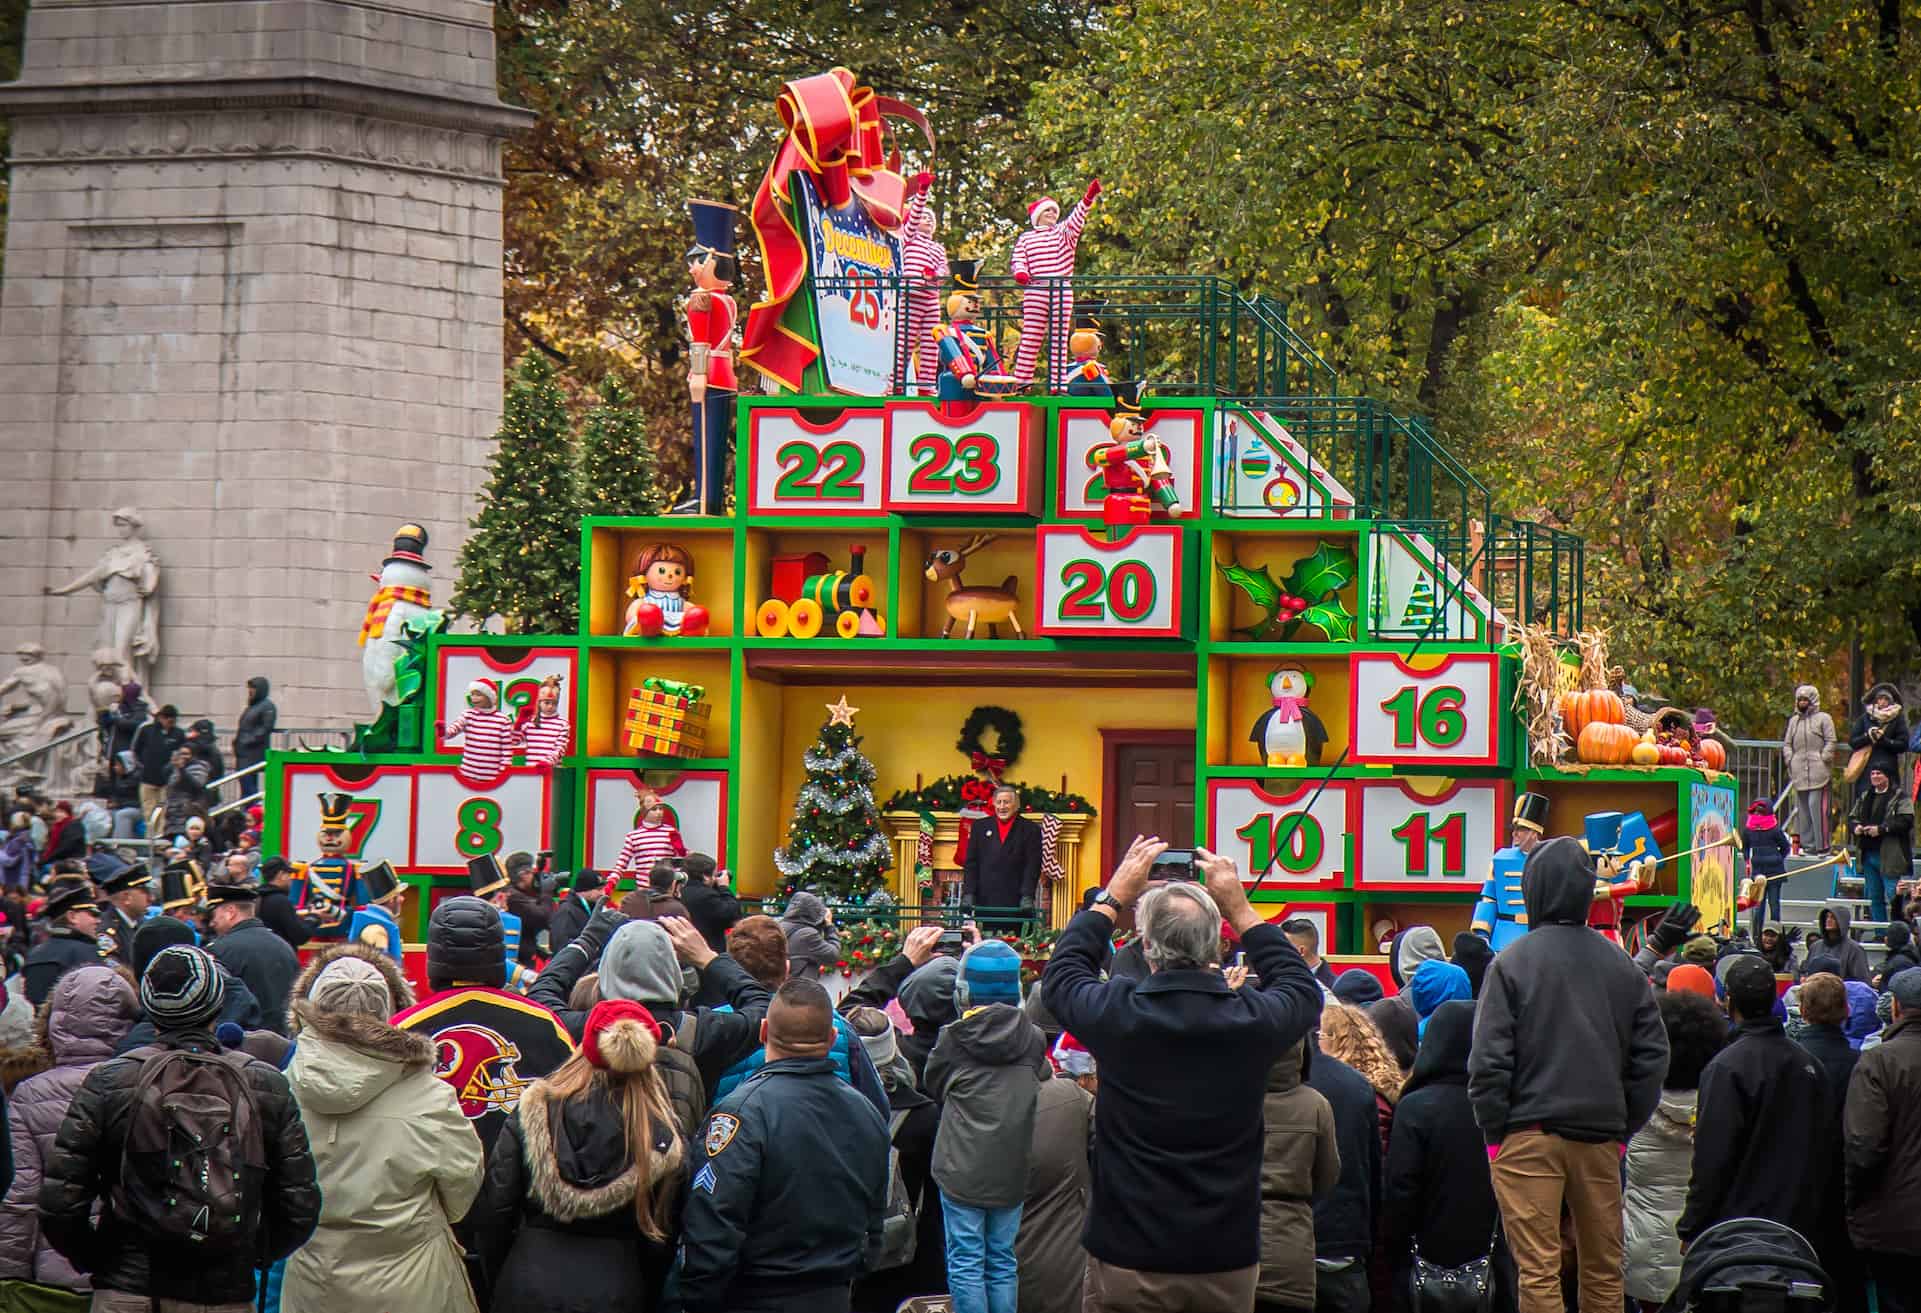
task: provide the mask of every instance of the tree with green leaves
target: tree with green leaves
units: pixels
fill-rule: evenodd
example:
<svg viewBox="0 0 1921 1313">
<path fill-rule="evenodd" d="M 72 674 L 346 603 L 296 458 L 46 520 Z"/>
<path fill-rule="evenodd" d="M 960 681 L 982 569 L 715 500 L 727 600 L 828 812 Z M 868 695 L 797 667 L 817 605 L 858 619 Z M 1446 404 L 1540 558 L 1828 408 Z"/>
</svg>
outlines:
<svg viewBox="0 0 1921 1313">
<path fill-rule="evenodd" d="M 647 421 L 616 378 L 610 377 L 600 387 L 600 404 L 588 412 L 583 421 L 580 443 L 580 506 L 582 515 L 640 516 L 658 514 L 663 506 L 656 479 L 656 454 L 647 433 Z"/>
<path fill-rule="evenodd" d="M 521 358 L 506 387 L 504 415 L 482 500 L 458 559 L 459 578 L 448 609 L 482 625 L 499 616 L 507 633 L 565 634 L 577 631 L 580 551 L 578 477 L 572 423 L 552 363 L 531 351 Z"/>
<path fill-rule="evenodd" d="M 893 856 L 871 788 L 877 776 L 874 765 L 861 751 L 850 713 L 842 724 L 837 717 L 822 725 L 817 742 L 802 756 L 806 775 L 797 795 L 786 845 L 775 852 L 774 864 L 790 890 L 810 890 L 831 898 L 860 900 L 880 886 Z"/>
</svg>

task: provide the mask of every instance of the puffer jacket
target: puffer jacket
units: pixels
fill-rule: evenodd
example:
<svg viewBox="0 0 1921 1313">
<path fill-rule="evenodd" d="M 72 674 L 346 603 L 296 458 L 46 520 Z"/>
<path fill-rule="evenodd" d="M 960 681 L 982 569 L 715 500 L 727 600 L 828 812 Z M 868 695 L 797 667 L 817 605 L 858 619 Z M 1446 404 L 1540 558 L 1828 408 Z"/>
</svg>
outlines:
<svg viewBox="0 0 1921 1313">
<path fill-rule="evenodd" d="M 1271 1070 L 1263 1103 L 1264 1134 L 1261 1179 L 1261 1255 L 1256 1297 L 1262 1303 L 1306 1309 L 1314 1307 L 1316 1275 L 1313 1203 L 1328 1196 L 1340 1179 L 1341 1165 L 1333 1112 L 1325 1096 L 1303 1084 L 1304 1070 L 1312 1056 L 1299 1042 L 1277 1060 Z"/>
<path fill-rule="evenodd" d="M 1694 1132 L 1698 1090 L 1663 1090 L 1653 1116 L 1629 1141 L 1626 1158 L 1626 1180 L 1624 1192 L 1625 1291 L 1629 1297 L 1644 1301 L 1666 1301 L 1679 1281 L 1681 1256 L 1676 1226 L 1686 1203 L 1692 1169 Z"/>
<path fill-rule="evenodd" d="M 320 1198 L 306 1132 L 285 1078 L 271 1066 L 254 1060 L 245 1069 L 260 1116 L 267 1160 L 256 1255 L 213 1256 L 185 1251 L 142 1233 L 104 1202 L 94 1220 L 102 1182 L 117 1173 L 143 1061 L 124 1057 L 102 1062 L 89 1072 L 72 1101 L 45 1163 L 39 1206 L 47 1241 L 77 1268 L 89 1272 L 95 1288 L 198 1304 L 251 1303 L 256 1295 L 255 1262 L 272 1263 L 292 1253 L 311 1236 L 320 1213 Z M 163 1032 L 155 1043 L 164 1048 L 213 1053 L 221 1048 L 208 1030 Z"/>
<path fill-rule="evenodd" d="M 294 986 L 291 1008 L 297 1045 L 287 1077 L 311 1141 L 322 1197 L 320 1220 L 312 1238 L 285 1265 L 280 1313 L 327 1313 L 344 1308 L 402 1308 L 420 1313 L 475 1313 L 476 1305 L 451 1223 L 464 1216 L 480 1190 L 483 1162 L 479 1139 L 450 1086 L 436 1077 L 434 1040 L 368 1015 L 318 1009 L 307 999 L 322 969 L 341 956 L 354 956 L 380 970 L 397 1011 L 413 1005 L 413 993 L 388 956 L 354 944 L 328 949 L 308 964 Z"/>
<path fill-rule="evenodd" d="M 41 1235 L 37 1209 L 44 1165 L 72 1099 L 93 1067 L 109 1058 L 138 1013 L 138 997 L 125 973 L 105 965 L 74 968 L 56 982 L 46 1009 L 37 1022 L 36 1048 L 51 1065 L 15 1085 L 8 1106 L 8 1123 L 15 1168 L 13 1181 L 0 1205 L 0 1279 L 18 1279 L 80 1291 L 91 1289 L 88 1280 Z"/>
<path fill-rule="evenodd" d="M 1795 690 L 1796 699 L 1806 696 L 1810 701 L 1810 712 L 1803 714 L 1797 710 L 1788 718 L 1783 736 L 1782 751 L 1792 787 L 1799 790 L 1812 790 L 1827 787 L 1832 777 L 1832 756 L 1837 736 L 1832 716 L 1819 709 L 1818 690 L 1810 685 L 1802 685 Z"/>
<path fill-rule="evenodd" d="M 685 1149 L 671 1126 L 657 1125 L 645 1182 L 628 1152 L 621 1110 L 603 1087 L 565 1104 L 552 1098 L 543 1085 L 535 1085 L 508 1120 L 488 1159 L 484 1195 L 474 1214 L 478 1251 L 494 1288 L 491 1313 L 643 1313 L 660 1305 L 660 1291 L 673 1254 L 673 1235 L 655 1242 L 640 1231 L 634 1209 L 636 1191 L 643 1188 L 676 1197 L 685 1174 Z"/>
<path fill-rule="evenodd" d="M 790 977 L 800 979 L 818 979 L 822 970 L 840 961 L 840 948 L 837 928 L 827 922 L 825 904 L 818 896 L 801 891 L 793 896 L 778 924 L 786 937 Z"/>
</svg>

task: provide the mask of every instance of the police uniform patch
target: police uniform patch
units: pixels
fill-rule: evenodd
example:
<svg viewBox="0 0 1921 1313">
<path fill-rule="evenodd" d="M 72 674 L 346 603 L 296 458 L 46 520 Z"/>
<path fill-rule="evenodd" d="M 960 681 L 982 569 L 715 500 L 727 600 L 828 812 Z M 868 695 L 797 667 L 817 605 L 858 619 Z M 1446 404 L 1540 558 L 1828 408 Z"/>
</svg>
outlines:
<svg viewBox="0 0 1921 1313">
<path fill-rule="evenodd" d="M 101 932 L 96 937 L 96 944 L 99 952 L 104 956 L 111 956 L 119 950 L 116 938 L 111 932 Z"/>
<path fill-rule="evenodd" d="M 710 1119 L 705 1135 L 705 1146 L 707 1155 L 711 1158 L 716 1156 L 728 1146 L 739 1130 L 740 1123 L 738 1118 L 727 1114 L 714 1114 Z"/>
<path fill-rule="evenodd" d="M 710 1195 L 714 1193 L 717 1185 L 717 1176 L 711 1163 L 704 1165 L 692 1181 L 693 1188 L 706 1191 Z"/>
</svg>

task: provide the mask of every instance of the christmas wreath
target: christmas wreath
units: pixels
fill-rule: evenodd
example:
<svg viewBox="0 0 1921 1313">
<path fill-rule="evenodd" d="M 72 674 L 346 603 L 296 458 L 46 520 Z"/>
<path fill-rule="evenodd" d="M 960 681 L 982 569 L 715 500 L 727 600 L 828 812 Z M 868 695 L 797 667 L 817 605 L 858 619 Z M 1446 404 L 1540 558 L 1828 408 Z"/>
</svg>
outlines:
<svg viewBox="0 0 1921 1313">
<path fill-rule="evenodd" d="M 971 769 L 997 781 L 1019 758 L 1024 748 L 1024 737 L 1021 720 L 1016 712 L 997 706 L 976 706 L 963 724 L 956 748 L 969 759 Z M 983 733 L 990 730 L 995 734 L 994 750 L 990 753 L 983 739 Z"/>
</svg>

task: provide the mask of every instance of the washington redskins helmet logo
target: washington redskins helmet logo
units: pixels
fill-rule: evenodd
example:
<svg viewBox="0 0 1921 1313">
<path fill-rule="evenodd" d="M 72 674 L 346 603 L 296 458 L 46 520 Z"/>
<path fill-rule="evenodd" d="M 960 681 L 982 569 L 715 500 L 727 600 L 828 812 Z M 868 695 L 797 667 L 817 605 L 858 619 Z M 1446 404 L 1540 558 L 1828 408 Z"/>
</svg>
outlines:
<svg viewBox="0 0 1921 1313">
<path fill-rule="evenodd" d="M 439 1031 L 434 1037 L 436 1052 L 435 1075 L 453 1088 L 463 1115 L 472 1121 L 492 1112 L 510 1113 L 514 1110 L 525 1088 L 531 1083 L 520 1076 L 516 1068 L 521 1056 L 516 1045 L 491 1028 L 475 1024 L 459 1024 Z"/>
</svg>

